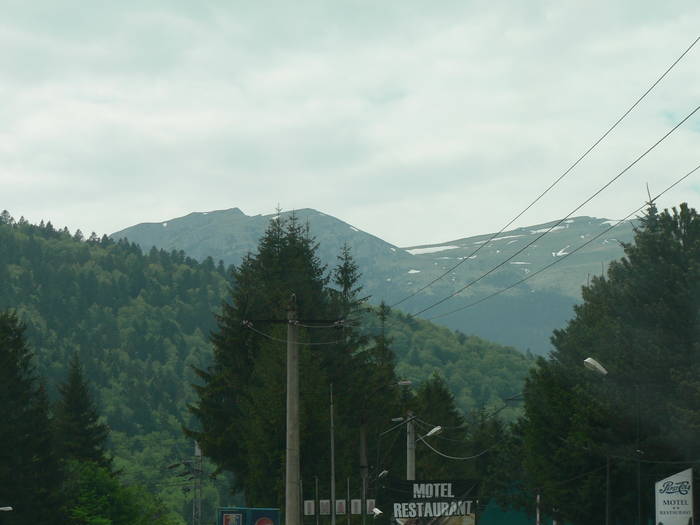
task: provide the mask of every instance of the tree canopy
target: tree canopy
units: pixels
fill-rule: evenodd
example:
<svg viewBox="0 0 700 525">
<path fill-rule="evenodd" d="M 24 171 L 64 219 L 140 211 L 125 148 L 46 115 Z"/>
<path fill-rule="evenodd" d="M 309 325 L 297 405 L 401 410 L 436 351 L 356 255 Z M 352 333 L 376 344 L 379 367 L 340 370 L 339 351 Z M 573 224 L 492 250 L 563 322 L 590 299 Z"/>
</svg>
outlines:
<svg viewBox="0 0 700 525">
<path fill-rule="evenodd" d="M 700 455 L 697 433 L 700 420 L 700 241 L 700 216 L 684 203 L 680 208 L 659 212 L 651 205 L 636 232 L 634 242 L 624 246 L 625 257 L 609 266 L 607 276 L 596 277 L 583 291 L 584 300 L 567 326 L 553 334 L 554 351 L 548 359 L 542 359 L 528 379 L 525 391 L 526 411 L 522 429 L 524 463 L 529 489 L 540 492 L 548 508 L 555 508 L 570 522 L 585 524 L 603 520 L 605 500 L 605 470 L 608 457 L 611 465 L 612 513 L 616 523 L 635 523 L 639 496 L 643 521 L 652 516 L 653 502 L 650 497 L 654 481 L 690 466 Z M 608 370 L 605 377 L 583 368 L 583 359 L 593 357 Z"/>
<path fill-rule="evenodd" d="M 25 340 L 25 327 L 14 313 L 0 312 L 0 405 L 3 411 L 0 432 L 0 506 L 12 506 L 15 510 L 5 518 L 10 525 L 31 523 L 41 516 L 55 515 L 60 503 L 56 487 L 60 485 L 62 479 L 50 421 L 48 398 L 36 372 L 32 354 Z"/>
<path fill-rule="evenodd" d="M 248 256 L 234 272 L 229 300 L 223 304 L 217 331 L 213 333 L 214 364 L 198 372 L 204 384 L 196 387 L 200 400 L 191 408 L 201 424 L 201 431 L 189 430 L 190 435 L 198 439 L 205 453 L 214 459 L 220 469 L 236 472 L 237 488 L 244 491 L 248 503 L 254 505 L 277 505 L 281 502 L 285 441 L 285 346 L 287 309 L 292 293 L 295 297 L 300 327 L 300 354 L 302 474 L 309 488 L 317 475 L 326 487 L 329 474 L 328 450 L 321 444 L 329 442 L 329 392 L 331 383 L 335 392 L 336 460 L 338 481 L 351 476 L 357 468 L 359 439 L 357 428 L 362 415 L 361 400 L 368 396 L 367 386 L 376 383 L 376 373 L 385 374 L 385 368 L 370 366 L 376 359 L 387 359 L 386 350 L 380 355 L 356 329 L 364 301 L 357 283 L 359 271 L 347 249 L 340 254 L 338 266 L 329 274 L 316 255 L 317 246 L 307 230 L 292 217 L 288 222 L 278 218 L 271 222 L 255 253 Z M 393 396 L 393 390 L 374 391 L 374 402 Z"/>
</svg>

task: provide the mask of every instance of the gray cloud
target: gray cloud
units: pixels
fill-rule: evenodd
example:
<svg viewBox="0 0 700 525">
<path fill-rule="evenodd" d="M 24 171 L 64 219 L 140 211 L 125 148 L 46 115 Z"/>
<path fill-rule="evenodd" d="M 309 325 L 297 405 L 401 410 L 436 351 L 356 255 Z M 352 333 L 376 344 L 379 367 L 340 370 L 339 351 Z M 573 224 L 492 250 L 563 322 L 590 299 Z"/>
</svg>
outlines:
<svg viewBox="0 0 700 525">
<path fill-rule="evenodd" d="M 109 233 L 137 222 L 163 220 L 186 213 L 237 206 L 249 213 L 269 213 L 279 202 L 284 208 L 315 207 L 400 245 L 434 242 L 499 229 L 582 153 L 697 36 L 697 2 L 540 2 L 443 2 L 429 6 L 421 2 L 201 2 L 88 3 L 10 3 L 0 23 L 0 179 L 3 189 L 0 207 L 33 220 L 51 219 L 54 224 Z M 520 223 L 527 224 L 559 218 L 621 169 L 698 103 L 700 48 L 696 48 L 620 128 L 575 172 Z M 579 214 L 620 217 L 644 202 L 646 181 L 657 192 L 697 163 L 699 117 Z M 697 199 L 697 184 L 687 183 L 661 204 Z"/>
</svg>

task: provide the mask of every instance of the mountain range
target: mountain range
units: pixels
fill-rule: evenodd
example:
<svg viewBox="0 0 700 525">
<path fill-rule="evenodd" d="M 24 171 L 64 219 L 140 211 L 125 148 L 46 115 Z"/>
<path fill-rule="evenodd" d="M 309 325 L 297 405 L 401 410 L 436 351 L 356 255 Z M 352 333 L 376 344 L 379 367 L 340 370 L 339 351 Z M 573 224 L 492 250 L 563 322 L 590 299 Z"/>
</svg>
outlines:
<svg viewBox="0 0 700 525">
<path fill-rule="evenodd" d="M 562 327 L 573 314 L 573 306 L 580 301 L 581 289 L 593 276 L 601 274 L 610 262 L 623 256 L 622 243 L 632 241 L 634 223 L 626 220 L 611 231 L 605 231 L 618 221 L 583 216 L 508 230 L 495 235 L 487 233 L 440 243 L 398 247 L 332 216 L 313 209 L 302 209 L 280 214 L 287 218 L 292 214 L 300 221 L 308 225 L 310 233 L 320 244 L 319 255 L 325 264 L 334 266 L 343 244 L 350 247 L 363 275 L 364 292 L 377 304 L 382 301 L 404 311 L 460 331 L 541 355 L 550 351 L 549 338 L 553 330 Z M 142 223 L 111 234 L 112 239 L 125 238 L 140 245 L 145 252 L 154 246 L 159 249 L 184 251 L 186 255 L 201 261 L 209 257 L 237 266 L 248 253 L 253 252 L 269 221 L 278 214 L 248 216 L 238 208 L 206 212 L 198 212 L 156 223 Z M 435 307 L 420 312 L 463 288 L 464 290 Z M 511 286 L 509 289 L 477 304 L 473 303 Z M 542 268 L 554 262 L 552 267 L 534 276 Z M 590 241 L 588 245 L 572 254 L 581 245 Z"/>
</svg>

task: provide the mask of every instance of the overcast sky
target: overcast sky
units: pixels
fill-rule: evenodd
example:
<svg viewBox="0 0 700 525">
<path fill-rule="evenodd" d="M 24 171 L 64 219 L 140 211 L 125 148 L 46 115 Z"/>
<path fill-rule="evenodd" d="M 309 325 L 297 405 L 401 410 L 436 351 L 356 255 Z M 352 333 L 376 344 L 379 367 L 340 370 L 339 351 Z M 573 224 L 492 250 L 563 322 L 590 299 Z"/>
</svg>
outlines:
<svg viewBox="0 0 700 525">
<path fill-rule="evenodd" d="M 590 146 L 700 34 L 700 4 L 697 0 L 659 1 L 327 1 L 104 1 L 0 1 L 0 208 L 33 221 L 50 220 L 55 226 L 107 234 L 140 222 L 159 222 L 192 212 L 239 207 L 248 215 L 272 213 L 278 204 L 284 209 L 313 207 L 400 246 L 439 242 L 500 229 Z M 523 226 L 561 218 L 639 155 L 700 103 L 700 42 L 592 155 L 517 223 Z M 646 182 L 655 194 L 700 163 L 700 111 L 662 145 L 578 214 L 618 219 L 642 204 L 646 198 Z M 662 208 L 684 201 L 700 208 L 700 172 L 661 201 Z"/>
</svg>

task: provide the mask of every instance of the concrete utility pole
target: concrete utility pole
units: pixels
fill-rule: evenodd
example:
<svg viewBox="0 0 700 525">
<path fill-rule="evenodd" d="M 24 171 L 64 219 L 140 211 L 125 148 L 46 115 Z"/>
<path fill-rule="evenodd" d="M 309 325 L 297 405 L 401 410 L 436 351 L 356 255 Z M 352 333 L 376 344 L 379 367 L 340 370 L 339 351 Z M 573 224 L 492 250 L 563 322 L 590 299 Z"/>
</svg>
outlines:
<svg viewBox="0 0 700 525">
<path fill-rule="evenodd" d="M 292 294 L 288 309 L 287 354 L 287 378 L 286 419 L 286 468 L 285 491 L 285 525 L 300 525 L 300 506 L 299 502 L 300 484 L 300 450 L 299 427 L 299 355 L 297 342 L 298 332 L 296 304 L 296 296 Z"/>
<path fill-rule="evenodd" d="M 412 411 L 408 411 L 407 414 L 406 426 L 407 434 L 407 480 L 415 480 L 415 452 L 416 442 L 415 425 Z"/>
<path fill-rule="evenodd" d="M 193 525 L 200 525 L 201 523 L 202 484 L 203 464 L 201 448 L 196 440 L 194 446 L 193 471 L 194 482 L 193 505 Z"/>
<path fill-rule="evenodd" d="M 366 428 L 366 423 L 363 421 L 360 427 L 360 459 L 361 481 L 361 520 L 362 525 L 366 525 L 367 490 L 368 468 L 367 451 Z M 363 413 L 363 419 L 365 416 Z"/>
<path fill-rule="evenodd" d="M 331 525 L 336 525 L 336 512 L 335 475 L 335 457 L 334 434 L 334 419 L 333 396 L 333 385 L 331 382 L 330 387 L 330 437 L 331 459 L 331 486 L 330 490 L 331 494 Z"/>
</svg>

